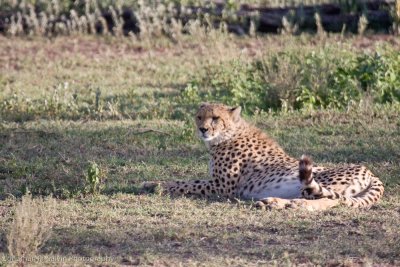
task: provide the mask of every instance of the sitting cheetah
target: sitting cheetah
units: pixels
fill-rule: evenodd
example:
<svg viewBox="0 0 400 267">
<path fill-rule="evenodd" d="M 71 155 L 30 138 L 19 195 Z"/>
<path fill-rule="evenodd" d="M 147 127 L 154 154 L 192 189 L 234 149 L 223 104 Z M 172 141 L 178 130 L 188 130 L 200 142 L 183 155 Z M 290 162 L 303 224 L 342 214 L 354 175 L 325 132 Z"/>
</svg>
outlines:
<svg viewBox="0 0 400 267">
<path fill-rule="evenodd" d="M 240 116 L 241 107 L 231 108 L 221 104 L 211 104 L 205 103 L 200 106 L 195 119 L 199 137 L 204 141 L 211 154 L 209 167 L 212 180 L 179 181 L 163 184 L 162 188 L 170 194 L 216 196 L 249 200 L 256 200 L 256 206 L 275 208 L 300 207 L 310 210 L 323 210 L 342 204 L 353 207 L 368 207 L 375 203 L 382 197 L 384 190 L 383 183 L 364 166 L 356 165 L 332 169 L 312 166 L 311 160 L 305 156 L 298 160 L 287 155 L 279 145 L 259 129 L 249 124 Z"/>
</svg>

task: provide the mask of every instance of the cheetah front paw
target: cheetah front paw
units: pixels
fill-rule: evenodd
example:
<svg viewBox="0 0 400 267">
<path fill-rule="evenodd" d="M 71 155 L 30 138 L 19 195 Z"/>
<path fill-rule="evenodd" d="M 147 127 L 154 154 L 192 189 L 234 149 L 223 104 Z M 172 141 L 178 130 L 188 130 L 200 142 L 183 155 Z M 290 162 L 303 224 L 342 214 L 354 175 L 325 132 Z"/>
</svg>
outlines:
<svg viewBox="0 0 400 267">
<path fill-rule="evenodd" d="M 162 188 L 161 182 L 155 181 L 150 181 L 148 182 L 143 182 L 140 187 L 139 189 L 139 193 L 142 194 L 154 194 L 159 192 Z"/>
<path fill-rule="evenodd" d="M 262 200 L 258 201 L 255 203 L 255 207 L 258 208 L 265 210 L 266 209 L 283 209 L 287 207 L 290 203 L 290 200 L 283 199 L 279 198 L 271 197 L 267 197 L 269 198 L 261 199 Z"/>
</svg>

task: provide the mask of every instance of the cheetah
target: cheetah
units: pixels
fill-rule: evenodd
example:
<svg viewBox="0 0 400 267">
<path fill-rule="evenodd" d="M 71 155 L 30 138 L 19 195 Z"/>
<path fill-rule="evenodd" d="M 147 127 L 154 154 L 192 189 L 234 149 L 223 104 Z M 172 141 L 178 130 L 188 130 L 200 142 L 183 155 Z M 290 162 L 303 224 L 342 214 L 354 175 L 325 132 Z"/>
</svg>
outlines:
<svg viewBox="0 0 400 267">
<path fill-rule="evenodd" d="M 304 208 L 308 210 L 325 210 L 340 205 L 363 208 L 369 207 L 375 203 L 382 197 L 384 190 L 383 183 L 364 166 L 358 165 L 353 165 L 337 168 L 314 167 L 310 158 L 305 155 L 299 160 L 289 156 L 278 144 L 259 129 L 246 122 L 241 116 L 241 107 L 231 107 L 221 104 L 204 103 L 199 107 L 195 119 L 198 135 L 204 142 L 210 153 L 209 171 L 212 179 L 208 180 L 178 181 L 161 184 L 163 191 L 173 195 L 187 195 L 216 196 L 256 201 L 256 206 L 262 208 Z"/>
</svg>

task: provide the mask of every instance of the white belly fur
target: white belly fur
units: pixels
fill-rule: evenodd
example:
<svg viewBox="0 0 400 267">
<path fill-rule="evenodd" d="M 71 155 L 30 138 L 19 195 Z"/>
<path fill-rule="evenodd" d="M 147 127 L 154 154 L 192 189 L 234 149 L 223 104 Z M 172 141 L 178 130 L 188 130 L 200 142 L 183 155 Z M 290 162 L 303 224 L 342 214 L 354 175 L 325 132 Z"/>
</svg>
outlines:
<svg viewBox="0 0 400 267">
<path fill-rule="evenodd" d="M 269 197 L 275 197 L 287 199 L 291 199 L 300 198 L 301 196 L 301 190 L 302 186 L 299 180 L 289 180 L 289 181 L 282 183 L 279 188 L 276 188 L 276 184 L 271 184 L 271 187 L 264 188 L 259 190 L 254 190 L 251 192 L 244 192 L 241 198 L 246 199 L 258 200 L 263 199 Z"/>
</svg>

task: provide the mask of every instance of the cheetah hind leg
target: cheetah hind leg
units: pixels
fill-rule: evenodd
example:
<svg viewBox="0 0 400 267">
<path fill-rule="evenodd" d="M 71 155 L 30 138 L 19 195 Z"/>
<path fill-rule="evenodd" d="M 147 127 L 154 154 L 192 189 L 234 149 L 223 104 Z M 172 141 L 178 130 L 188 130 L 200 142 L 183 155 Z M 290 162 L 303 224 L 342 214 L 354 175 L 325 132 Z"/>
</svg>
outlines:
<svg viewBox="0 0 400 267">
<path fill-rule="evenodd" d="M 322 198 L 320 199 L 315 199 L 311 200 L 307 199 L 295 199 L 291 200 L 289 206 L 288 204 L 286 208 L 297 209 L 304 209 L 310 211 L 321 211 L 330 209 L 336 206 L 340 205 L 340 203 L 339 199 L 334 199 Z"/>
<path fill-rule="evenodd" d="M 295 209 L 313 211 L 319 211 L 326 210 L 339 205 L 340 203 L 338 199 L 332 199 L 324 198 L 312 200 L 304 199 L 286 199 L 271 197 L 269 197 L 256 202 L 255 205 L 257 208 L 266 209 Z"/>
</svg>

